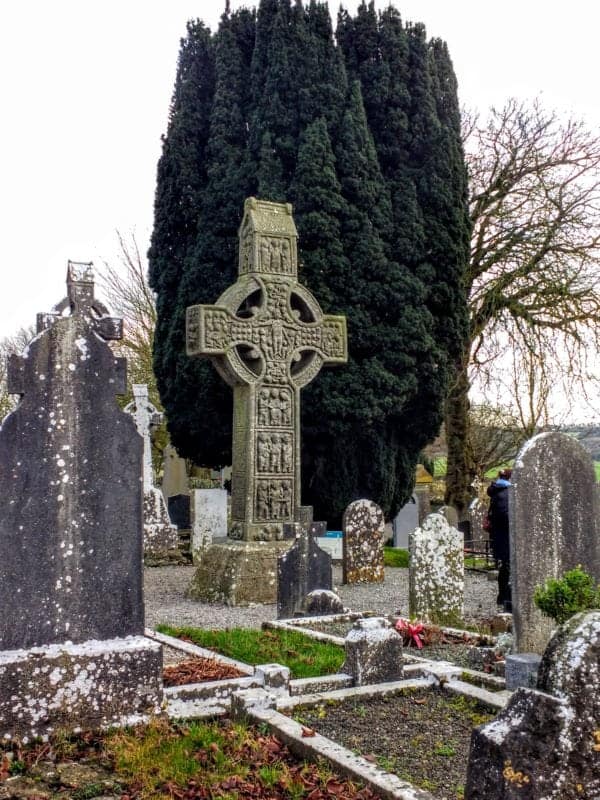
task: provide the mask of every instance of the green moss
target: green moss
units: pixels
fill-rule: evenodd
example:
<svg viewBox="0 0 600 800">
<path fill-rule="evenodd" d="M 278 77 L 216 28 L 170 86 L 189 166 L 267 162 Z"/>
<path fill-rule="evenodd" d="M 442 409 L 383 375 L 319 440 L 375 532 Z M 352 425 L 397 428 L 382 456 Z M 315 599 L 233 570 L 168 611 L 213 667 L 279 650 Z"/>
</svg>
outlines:
<svg viewBox="0 0 600 800">
<path fill-rule="evenodd" d="M 409 555 L 408 550 L 391 547 L 384 547 L 384 563 L 385 567 L 398 568 L 408 568 Z"/>
</svg>

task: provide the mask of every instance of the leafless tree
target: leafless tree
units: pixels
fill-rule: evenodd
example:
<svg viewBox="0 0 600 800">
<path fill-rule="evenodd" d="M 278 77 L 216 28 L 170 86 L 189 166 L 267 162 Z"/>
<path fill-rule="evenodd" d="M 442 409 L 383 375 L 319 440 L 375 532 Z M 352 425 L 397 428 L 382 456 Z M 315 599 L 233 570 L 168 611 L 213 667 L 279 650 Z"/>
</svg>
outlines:
<svg viewBox="0 0 600 800">
<path fill-rule="evenodd" d="M 2 419 L 16 407 L 19 397 L 8 392 L 7 379 L 7 366 L 9 356 L 13 354 L 20 354 L 35 335 L 35 331 L 33 327 L 19 329 L 16 334 L 3 338 L 0 342 L 0 420 Z"/>
<path fill-rule="evenodd" d="M 578 381 L 582 391 L 592 377 L 588 369 L 590 357 L 597 353 L 600 312 L 600 138 L 575 119 L 562 120 L 556 113 L 545 111 L 538 101 L 528 104 L 510 100 L 502 110 L 493 109 L 486 123 L 465 115 L 465 149 L 469 171 L 470 211 L 473 228 L 470 264 L 466 280 L 469 295 L 470 337 L 456 386 L 449 396 L 446 425 L 449 447 L 446 501 L 464 510 L 475 470 L 468 426 L 468 394 L 471 381 L 500 363 L 501 344 L 513 352 L 511 399 L 526 429 L 548 417 L 548 381 L 555 385 L 559 373 L 566 386 Z"/>
<path fill-rule="evenodd" d="M 156 383 L 152 367 L 152 350 L 156 319 L 154 295 L 147 282 L 147 264 L 141 253 L 134 232 L 125 237 L 117 231 L 119 250 L 119 264 L 111 264 L 104 260 L 102 272 L 99 276 L 99 284 L 111 313 L 124 319 L 124 337 L 114 346 L 119 353 L 128 359 L 128 375 L 130 383 L 144 383 L 148 385 L 150 399 L 156 405 L 160 404 Z"/>
</svg>

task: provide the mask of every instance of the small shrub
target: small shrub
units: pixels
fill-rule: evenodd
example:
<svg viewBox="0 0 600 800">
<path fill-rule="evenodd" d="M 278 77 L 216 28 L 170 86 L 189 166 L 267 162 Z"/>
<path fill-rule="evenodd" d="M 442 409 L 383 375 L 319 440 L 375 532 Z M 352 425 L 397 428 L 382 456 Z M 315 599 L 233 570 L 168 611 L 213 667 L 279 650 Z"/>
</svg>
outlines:
<svg viewBox="0 0 600 800">
<path fill-rule="evenodd" d="M 543 614 L 555 620 L 557 624 L 561 624 L 578 612 L 600 607 L 600 586 L 596 585 L 594 579 L 579 566 L 569 571 L 561 579 L 549 578 L 543 586 L 537 586 L 534 592 L 534 602 Z"/>
</svg>

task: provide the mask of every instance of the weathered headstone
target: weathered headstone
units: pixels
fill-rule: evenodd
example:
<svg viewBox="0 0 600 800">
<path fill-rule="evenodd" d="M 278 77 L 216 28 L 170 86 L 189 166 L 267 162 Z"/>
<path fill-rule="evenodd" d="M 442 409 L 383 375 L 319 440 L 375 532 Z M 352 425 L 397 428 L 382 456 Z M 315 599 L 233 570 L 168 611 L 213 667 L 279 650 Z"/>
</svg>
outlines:
<svg viewBox="0 0 600 800">
<path fill-rule="evenodd" d="M 403 641 L 387 619 L 374 617 L 356 620 L 345 640 L 345 662 L 340 671 L 352 675 L 355 686 L 402 680 L 403 674 Z"/>
<path fill-rule="evenodd" d="M 416 529 L 409 537 L 409 612 L 411 617 L 439 624 L 456 624 L 462 620 L 464 608 L 464 571 L 463 538 L 462 533 L 448 524 L 444 517 L 436 513 L 429 515 L 421 527 Z"/>
<path fill-rule="evenodd" d="M 512 475 L 512 493 L 509 501 L 512 599 L 516 652 L 542 653 L 552 633 L 553 625 L 550 619 L 542 615 L 533 602 L 534 589 L 551 577 L 559 578 L 567 571 L 579 565 L 600 581 L 600 513 L 594 467 L 590 456 L 576 440 L 562 432 L 542 433 L 528 441 L 517 456 Z"/>
<path fill-rule="evenodd" d="M 438 509 L 437 513 L 444 517 L 448 523 L 451 527 L 458 528 L 458 522 L 459 522 L 457 509 L 452 506 L 447 505 L 443 505 Z"/>
<path fill-rule="evenodd" d="M 413 494 L 410 499 L 400 510 L 393 521 L 393 547 L 407 549 L 408 547 L 408 536 L 419 526 L 419 508 L 417 495 Z"/>
<path fill-rule="evenodd" d="M 178 548 L 178 528 L 171 523 L 162 492 L 154 486 L 152 458 L 151 430 L 162 422 L 162 415 L 151 403 L 148 396 L 148 388 L 146 384 L 132 384 L 134 399 L 123 410 L 132 415 L 137 429 L 143 440 L 143 488 L 144 494 L 143 509 L 144 531 L 144 557 L 147 564 L 159 564 L 179 561 L 181 557 Z"/>
<path fill-rule="evenodd" d="M 278 557 L 277 606 L 277 618 L 289 618 L 306 612 L 306 596 L 316 589 L 332 590 L 332 571 L 330 555 L 319 547 L 314 537 L 299 524 L 286 525 L 286 535 L 294 536 L 294 544 Z"/>
<path fill-rule="evenodd" d="M 195 564 L 200 563 L 204 553 L 211 544 L 215 538 L 225 538 L 227 534 L 227 491 L 223 489 L 195 489 L 192 493 L 191 513 L 192 539 L 191 543 L 192 559 Z"/>
<path fill-rule="evenodd" d="M 190 356 L 209 357 L 225 381 L 233 387 L 234 399 L 231 523 L 230 538 L 244 543 L 265 542 L 273 546 L 261 548 L 265 559 L 271 558 L 272 569 L 265 562 L 261 570 L 269 572 L 276 568 L 276 559 L 283 549 L 283 525 L 294 521 L 306 525 L 300 502 L 300 389 L 314 379 L 323 365 L 344 363 L 348 358 L 345 317 L 324 315 L 312 294 L 297 281 L 297 234 L 289 204 L 272 203 L 250 198 L 246 200 L 239 236 L 239 276 L 235 285 L 226 290 L 214 306 L 196 305 L 187 309 L 187 351 Z M 220 563 L 233 564 L 233 557 L 239 560 L 238 578 L 242 580 L 242 565 L 249 557 L 243 546 L 227 554 L 221 550 L 228 545 L 214 545 L 207 553 L 190 589 L 191 595 L 200 599 L 213 593 L 215 580 L 220 583 Z M 224 577 L 221 594 L 227 594 L 232 580 Z"/>
<path fill-rule="evenodd" d="M 355 583 L 384 582 L 384 530 L 385 524 L 383 512 L 377 504 L 366 499 L 362 499 L 349 504 L 344 513 L 343 522 L 343 584 Z"/>
<path fill-rule="evenodd" d="M 185 459 L 181 458 L 174 447 L 170 443 L 165 447 L 163 455 L 164 459 L 161 489 L 166 500 L 171 497 L 189 494 L 189 482 L 187 472 L 187 468 Z"/>
<path fill-rule="evenodd" d="M 68 263 L 67 298 L 55 307 L 53 314 L 38 315 L 38 334 L 22 356 L 12 356 L 9 363 L 9 391 L 22 395 L 17 409 L 4 420 L 0 433 L 0 694 L 0 735 L 39 736 L 61 727 L 96 726 L 121 723 L 132 717 L 158 711 L 160 700 L 161 649 L 145 638 L 142 584 L 142 441 L 130 416 L 119 409 L 114 395 L 126 392 L 126 361 L 114 356 L 104 340 L 121 338 L 121 321 L 110 318 L 102 304 L 94 298 L 92 265 Z"/>
<path fill-rule="evenodd" d="M 596 611 L 576 615 L 566 622 L 552 638 L 543 656 L 539 672 L 537 689 L 520 688 L 513 693 L 506 706 L 493 721 L 474 730 L 472 735 L 465 795 L 465 800 L 512 800 L 519 797 L 528 800 L 570 800 L 600 797 L 600 614 Z"/>
<path fill-rule="evenodd" d="M 163 416 L 149 400 L 147 384 L 132 384 L 133 400 L 123 409 L 132 415 L 138 432 L 142 436 L 143 444 L 143 491 L 147 492 L 154 487 L 154 482 L 152 462 L 152 447 L 151 434 L 152 430 L 161 424 Z"/>
<path fill-rule="evenodd" d="M 483 501 L 479 498 L 475 498 L 469 505 L 467 515 L 469 523 L 469 538 L 471 547 L 480 552 L 486 550 L 486 544 L 489 540 L 489 533 L 484 529 L 483 525 L 488 513 L 488 504 Z"/>
</svg>

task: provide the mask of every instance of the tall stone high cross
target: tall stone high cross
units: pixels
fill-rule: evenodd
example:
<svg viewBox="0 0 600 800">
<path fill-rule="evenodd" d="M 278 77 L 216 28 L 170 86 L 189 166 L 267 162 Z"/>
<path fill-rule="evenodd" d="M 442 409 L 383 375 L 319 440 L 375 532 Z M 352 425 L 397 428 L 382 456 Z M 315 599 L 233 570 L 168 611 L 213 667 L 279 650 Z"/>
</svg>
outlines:
<svg viewBox="0 0 600 800">
<path fill-rule="evenodd" d="M 300 503 L 300 389 L 314 379 L 324 364 L 346 363 L 347 359 L 346 317 L 324 314 L 312 294 L 297 281 L 297 234 L 290 205 L 247 198 L 239 234 L 239 276 L 237 282 L 223 293 L 215 305 L 198 305 L 187 308 L 187 355 L 209 357 L 223 378 L 234 390 L 231 539 L 272 541 L 283 538 L 283 523 L 297 520 Z"/>
</svg>

